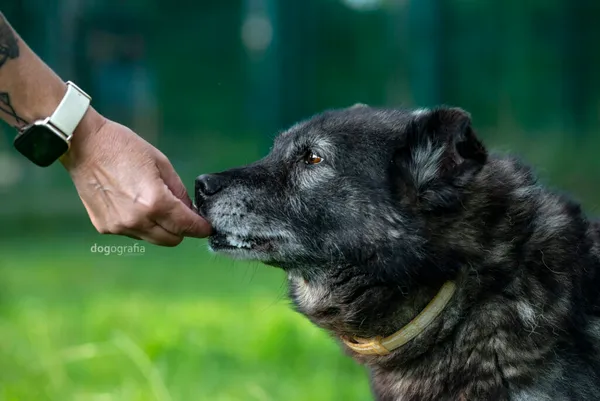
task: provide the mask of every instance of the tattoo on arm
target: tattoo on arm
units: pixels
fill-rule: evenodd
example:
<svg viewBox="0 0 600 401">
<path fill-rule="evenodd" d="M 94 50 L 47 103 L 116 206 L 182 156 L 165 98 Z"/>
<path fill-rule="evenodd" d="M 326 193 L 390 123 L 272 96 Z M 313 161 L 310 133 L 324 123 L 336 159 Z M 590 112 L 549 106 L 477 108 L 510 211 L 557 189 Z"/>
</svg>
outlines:
<svg viewBox="0 0 600 401">
<path fill-rule="evenodd" d="M 2 13 L 0 13 L 0 68 L 10 59 L 16 59 L 19 55 L 19 48 L 17 39 L 11 27 L 8 23 L 4 17 Z"/>
<path fill-rule="evenodd" d="M 18 43 L 16 36 L 8 22 L 0 11 L 0 67 L 1 69 L 8 60 L 18 58 L 20 53 Z M 11 103 L 10 96 L 7 92 L 0 92 L 0 111 L 7 114 L 15 120 L 18 128 L 27 125 L 27 121 L 20 117 L 16 112 Z"/>
<path fill-rule="evenodd" d="M 0 111 L 4 112 L 16 120 L 17 127 L 21 127 L 29 123 L 18 115 L 12 106 L 10 101 L 10 97 L 8 93 L 4 92 L 0 92 Z"/>
</svg>

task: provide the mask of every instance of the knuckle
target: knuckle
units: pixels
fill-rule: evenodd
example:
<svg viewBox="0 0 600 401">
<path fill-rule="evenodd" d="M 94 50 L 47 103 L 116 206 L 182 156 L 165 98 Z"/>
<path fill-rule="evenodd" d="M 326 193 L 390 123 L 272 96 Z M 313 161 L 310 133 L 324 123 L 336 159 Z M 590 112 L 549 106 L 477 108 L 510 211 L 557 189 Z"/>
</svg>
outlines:
<svg viewBox="0 0 600 401">
<path fill-rule="evenodd" d="M 123 231 L 124 227 L 120 223 L 113 221 L 107 221 L 101 224 L 95 224 L 95 227 L 98 233 L 103 234 L 119 234 Z"/>
<path fill-rule="evenodd" d="M 109 234 L 121 234 L 126 228 L 122 223 L 118 222 L 112 222 L 108 224 L 106 228 Z"/>
<path fill-rule="evenodd" d="M 111 234 L 109 227 L 105 226 L 97 226 L 95 227 L 98 233 L 103 234 Z"/>
<path fill-rule="evenodd" d="M 125 218 L 119 223 L 117 223 L 117 227 L 119 228 L 121 232 L 128 229 L 134 229 L 139 228 L 142 226 L 143 220 L 142 215 L 141 215 L 137 213 L 129 216 Z"/>
<path fill-rule="evenodd" d="M 192 221 L 188 221 L 190 222 L 186 222 L 183 227 L 183 230 L 181 230 L 181 233 L 189 233 L 197 231 L 198 228 L 196 222 Z"/>
<path fill-rule="evenodd" d="M 195 227 L 194 222 L 191 222 L 187 219 L 181 215 L 173 214 L 171 217 L 169 224 L 169 231 L 178 236 L 179 237 L 184 237 L 186 233 L 191 231 Z"/>
<path fill-rule="evenodd" d="M 165 246 L 170 247 L 174 247 L 178 245 L 183 241 L 183 237 L 179 236 L 177 236 L 165 242 Z"/>
<path fill-rule="evenodd" d="M 154 217 L 163 215 L 169 209 L 165 207 L 166 203 L 163 198 L 157 197 L 152 199 L 149 203 L 148 208 L 148 213 L 149 215 Z"/>
<path fill-rule="evenodd" d="M 158 165 L 163 166 L 168 166 L 170 165 L 170 161 L 169 160 L 164 154 L 160 153 L 156 155 L 156 159 L 155 159 Z"/>
</svg>

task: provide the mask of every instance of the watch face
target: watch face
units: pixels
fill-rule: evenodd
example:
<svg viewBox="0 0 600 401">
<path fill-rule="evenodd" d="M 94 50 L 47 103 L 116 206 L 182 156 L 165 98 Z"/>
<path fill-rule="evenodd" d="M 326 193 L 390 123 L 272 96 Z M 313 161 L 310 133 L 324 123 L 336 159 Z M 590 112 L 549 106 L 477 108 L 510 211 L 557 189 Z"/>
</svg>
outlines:
<svg viewBox="0 0 600 401">
<path fill-rule="evenodd" d="M 25 131 L 17 136 L 14 141 L 14 145 L 16 149 L 34 163 L 42 167 L 46 167 L 50 165 L 68 150 L 68 143 L 50 128 L 44 125 L 33 125 Z"/>
</svg>

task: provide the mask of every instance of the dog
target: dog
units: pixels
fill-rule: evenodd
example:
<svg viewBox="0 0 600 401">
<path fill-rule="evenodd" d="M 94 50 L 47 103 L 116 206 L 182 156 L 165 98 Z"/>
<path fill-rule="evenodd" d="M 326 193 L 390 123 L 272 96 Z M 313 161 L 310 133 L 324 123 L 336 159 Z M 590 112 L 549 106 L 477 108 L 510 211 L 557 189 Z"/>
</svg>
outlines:
<svg viewBox="0 0 600 401">
<path fill-rule="evenodd" d="M 470 114 L 461 108 L 442 106 L 430 109 L 389 109 L 358 105 L 349 108 L 328 110 L 299 123 L 279 134 L 267 156 L 249 165 L 214 174 L 204 174 L 195 179 L 197 211 L 215 227 L 209 239 L 210 250 L 239 259 L 255 260 L 283 269 L 288 277 L 290 298 L 297 310 L 337 339 L 347 354 L 368 368 L 372 392 L 378 401 L 463 401 L 472 400 L 533 401 L 600 400 L 600 224 L 588 219 L 575 201 L 538 183 L 534 171 L 514 156 L 490 153 L 475 133 Z"/>
</svg>

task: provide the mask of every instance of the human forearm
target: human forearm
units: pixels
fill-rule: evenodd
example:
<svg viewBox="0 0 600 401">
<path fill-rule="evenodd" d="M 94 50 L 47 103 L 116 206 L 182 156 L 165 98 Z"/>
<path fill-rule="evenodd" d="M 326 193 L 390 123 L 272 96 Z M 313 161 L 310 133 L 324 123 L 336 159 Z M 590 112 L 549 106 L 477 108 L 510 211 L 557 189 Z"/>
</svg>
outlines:
<svg viewBox="0 0 600 401">
<path fill-rule="evenodd" d="M 21 127 L 37 119 L 46 117 L 52 113 L 66 92 L 66 85 L 59 77 L 38 58 L 12 28 L 4 16 L 0 12 L 0 108 L 1 112 L 0 117 L 11 125 Z"/>
<path fill-rule="evenodd" d="M 158 244 L 174 246 L 181 242 L 184 236 L 206 237 L 211 231 L 210 224 L 192 210 L 192 203 L 181 180 L 166 157 L 128 128 L 104 118 L 89 106 L 71 136 L 69 150 L 59 159 L 69 172 L 92 222 L 99 232 L 126 235 Z M 0 118 L 20 129 L 40 119 L 45 119 L 54 113 L 67 91 L 67 84 L 44 63 L 25 43 L 12 28 L 0 12 Z M 75 109 L 73 116 L 78 120 L 84 111 Z M 20 140 L 33 137 L 19 136 Z M 65 132 L 65 136 L 70 136 L 71 132 Z"/>
<path fill-rule="evenodd" d="M 52 114 L 66 93 L 66 83 L 44 63 L 27 45 L 18 35 L 4 16 L 0 12 L 0 118 L 17 128 L 21 128 L 36 120 L 46 118 Z M 102 119 L 91 107 L 85 117 L 80 124 L 83 129 L 78 129 L 73 139 L 74 143 L 82 140 L 86 133 L 95 131 L 95 127 L 101 125 Z"/>
</svg>

